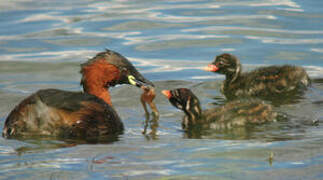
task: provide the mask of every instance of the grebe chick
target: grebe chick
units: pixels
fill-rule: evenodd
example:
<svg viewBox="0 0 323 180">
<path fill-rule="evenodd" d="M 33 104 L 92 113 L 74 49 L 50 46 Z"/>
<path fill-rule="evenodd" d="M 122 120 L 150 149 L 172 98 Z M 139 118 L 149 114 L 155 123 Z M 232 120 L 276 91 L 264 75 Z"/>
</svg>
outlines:
<svg viewBox="0 0 323 180">
<path fill-rule="evenodd" d="M 236 100 L 229 102 L 222 106 L 202 111 L 199 99 L 189 89 L 183 88 L 178 89 L 170 90 L 163 90 L 162 92 L 168 99 L 171 104 L 178 109 L 182 110 L 185 114 L 183 119 L 182 124 L 183 129 L 188 130 L 198 126 L 204 129 L 230 129 L 236 127 L 257 124 L 262 124 L 267 122 L 276 121 L 277 113 L 273 111 L 272 106 L 268 104 L 266 104 L 262 101 L 254 99 L 244 100 Z"/>
<path fill-rule="evenodd" d="M 299 92 L 303 92 L 311 84 L 311 80 L 305 70 L 301 67 L 288 65 L 280 66 L 271 66 L 259 68 L 254 70 L 250 72 L 243 73 L 241 72 L 242 68 L 239 59 L 235 56 L 231 54 L 225 53 L 216 57 L 214 61 L 205 68 L 205 70 L 225 75 L 225 79 L 221 89 L 223 94 L 228 98 L 231 99 L 238 97 L 247 96 L 268 97 L 280 95 L 287 95 Z"/>
</svg>

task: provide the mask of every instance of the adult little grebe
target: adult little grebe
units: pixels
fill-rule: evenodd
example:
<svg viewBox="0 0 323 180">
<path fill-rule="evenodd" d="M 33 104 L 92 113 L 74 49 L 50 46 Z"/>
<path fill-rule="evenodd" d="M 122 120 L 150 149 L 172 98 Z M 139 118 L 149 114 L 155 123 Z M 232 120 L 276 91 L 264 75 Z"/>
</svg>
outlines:
<svg viewBox="0 0 323 180">
<path fill-rule="evenodd" d="M 244 100 L 236 100 L 229 102 L 222 106 L 206 110 L 202 112 L 199 100 L 189 89 L 183 88 L 178 89 L 170 90 L 163 90 L 162 92 L 168 99 L 173 106 L 183 111 L 185 115 L 183 119 L 182 124 L 183 129 L 188 130 L 193 128 L 197 126 L 204 128 L 218 129 L 230 129 L 236 127 L 254 124 L 262 124 L 268 122 L 275 121 L 277 117 L 277 113 L 272 110 L 272 105 L 266 104 L 262 101 L 254 99 Z"/>
<path fill-rule="evenodd" d="M 242 95 L 253 96 L 269 96 L 282 95 L 287 94 L 293 92 L 301 92 L 308 87 L 311 83 L 310 79 L 308 75 L 305 70 L 301 67 L 287 65 L 281 66 L 271 66 L 267 67 L 259 68 L 253 71 L 245 73 L 241 73 L 241 65 L 239 59 L 233 55 L 225 53 L 216 57 L 216 58 L 205 70 L 217 73 L 224 74 L 226 78 L 222 86 L 222 91 L 227 98 L 234 98 Z"/>
<path fill-rule="evenodd" d="M 93 58 L 81 65 L 81 71 L 82 77 L 81 84 L 85 92 L 72 92 L 55 89 L 48 89 L 40 90 L 25 99 L 11 111 L 6 120 L 2 135 L 7 138 L 12 137 L 47 136 L 53 136 L 67 138 L 80 138 L 84 139 L 110 135 L 114 135 L 122 133 L 124 128 L 123 124 L 118 115 L 112 106 L 109 93 L 108 88 L 118 84 L 131 84 L 139 87 L 146 86 L 153 86 L 152 83 L 144 78 L 127 59 L 118 53 L 110 50 L 99 53 Z"/>
</svg>

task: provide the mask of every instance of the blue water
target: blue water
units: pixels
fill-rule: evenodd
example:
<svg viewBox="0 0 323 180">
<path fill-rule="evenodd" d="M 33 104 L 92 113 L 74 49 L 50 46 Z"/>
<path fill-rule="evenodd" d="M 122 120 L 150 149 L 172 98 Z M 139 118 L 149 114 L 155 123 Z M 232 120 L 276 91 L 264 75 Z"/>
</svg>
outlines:
<svg viewBox="0 0 323 180">
<path fill-rule="evenodd" d="M 116 142 L 109 144 L 80 144 L 68 145 L 60 141 L 48 140 L 20 141 L 0 138 L 0 179 L 323 179 L 323 137 L 322 121 L 323 117 L 323 1 L 315 0 L 284 0 L 278 1 L 264 0 L 192 1 L 188 0 L 172 1 L 118 0 L 114 1 L 74 0 L 66 1 L 6 0 L 0 2 L 0 129 L 11 109 L 31 93 L 43 88 L 55 88 L 80 91 L 79 64 L 107 48 L 117 51 L 128 58 L 144 76 L 156 83 L 157 91 L 182 87 L 191 88 L 200 99 L 204 109 L 214 107 L 214 100 L 223 101 L 224 97 L 219 91 L 223 76 L 202 71 L 203 67 L 213 60 L 215 56 L 225 52 L 235 54 L 243 64 L 243 70 L 247 71 L 256 67 L 277 64 L 291 64 L 303 66 L 314 81 L 313 86 L 298 103 L 282 105 L 275 109 L 291 115 L 288 121 L 274 123 L 258 127 L 252 132 L 242 130 L 234 134 L 212 134 L 196 139 L 187 137 L 180 125 L 183 114 L 172 107 L 160 93 L 157 94 L 156 103 L 161 115 L 157 122 L 152 121 L 148 126 L 147 133 L 143 135 L 145 117 L 142 107 L 138 106 L 140 93 L 139 89 L 125 85 L 116 87 L 111 90 L 113 104 L 124 123 L 127 131 Z M 313 126 L 312 121 L 320 122 Z M 274 159 L 268 160 L 272 153 Z"/>
</svg>

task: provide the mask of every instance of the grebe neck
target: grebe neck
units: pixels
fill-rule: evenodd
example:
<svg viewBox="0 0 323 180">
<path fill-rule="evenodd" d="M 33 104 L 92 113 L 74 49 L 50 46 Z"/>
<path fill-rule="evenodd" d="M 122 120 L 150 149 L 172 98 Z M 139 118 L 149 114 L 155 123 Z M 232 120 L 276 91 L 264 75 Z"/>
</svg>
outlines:
<svg viewBox="0 0 323 180">
<path fill-rule="evenodd" d="M 199 123 L 201 118 L 202 118 L 202 113 L 200 105 L 196 104 L 194 105 L 193 105 L 185 109 L 184 112 L 186 116 L 184 117 L 183 122 L 182 124 L 183 128 L 187 128 L 193 125 L 195 125 Z"/>
<path fill-rule="evenodd" d="M 232 83 L 236 81 L 239 77 L 241 74 L 241 66 L 239 62 L 236 66 L 237 67 L 233 69 L 233 68 L 228 69 L 227 73 L 225 74 L 226 78 L 226 82 L 228 83 Z"/>
<path fill-rule="evenodd" d="M 120 78 L 120 74 L 119 69 L 115 66 L 109 63 L 103 59 L 100 59 L 90 63 L 82 64 L 82 68 L 81 71 L 82 77 L 81 84 L 83 87 L 84 92 L 94 95 L 102 99 L 107 103 L 111 105 L 112 105 L 109 92 L 108 93 L 108 88 L 117 84 Z"/>
</svg>

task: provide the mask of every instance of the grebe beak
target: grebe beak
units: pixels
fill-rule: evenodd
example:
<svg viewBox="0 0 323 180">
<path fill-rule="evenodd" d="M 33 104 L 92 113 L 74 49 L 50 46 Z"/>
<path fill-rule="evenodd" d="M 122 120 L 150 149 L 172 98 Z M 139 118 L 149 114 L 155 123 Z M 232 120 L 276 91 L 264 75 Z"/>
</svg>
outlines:
<svg viewBox="0 0 323 180">
<path fill-rule="evenodd" d="M 144 86 L 149 87 L 147 86 L 154 87 L 154 84 L 145 78 L 133 67 L 128 67 L 128 73 L 127 77 L 129 84 L 134 85 L 140 88 L 140 87 Z"/>
<path fill-rule="evenodd" d="M 208 66 L 203 69 L 206 71 L 215 72 L 219 70 L 219 69 L 216 65 L 210 64 Z"/>
<path fill-rule="evenodd" d="M 147 82 L 149 83 L 141 81 L 137 79 L 133 76 L 132 75 L 128 75 L 128 78 L 129 84 L 136 86 L 140 88 L 146 88 L 153 87 L 153 84 L 149 81 Z"/>
<path fill-rule="evenodd" d="M 165 90 L 161 91 L 163 95 L 165 95 L 169 100 L 172 96 L 171 91 L 169 90 Z"/>
</svg>

